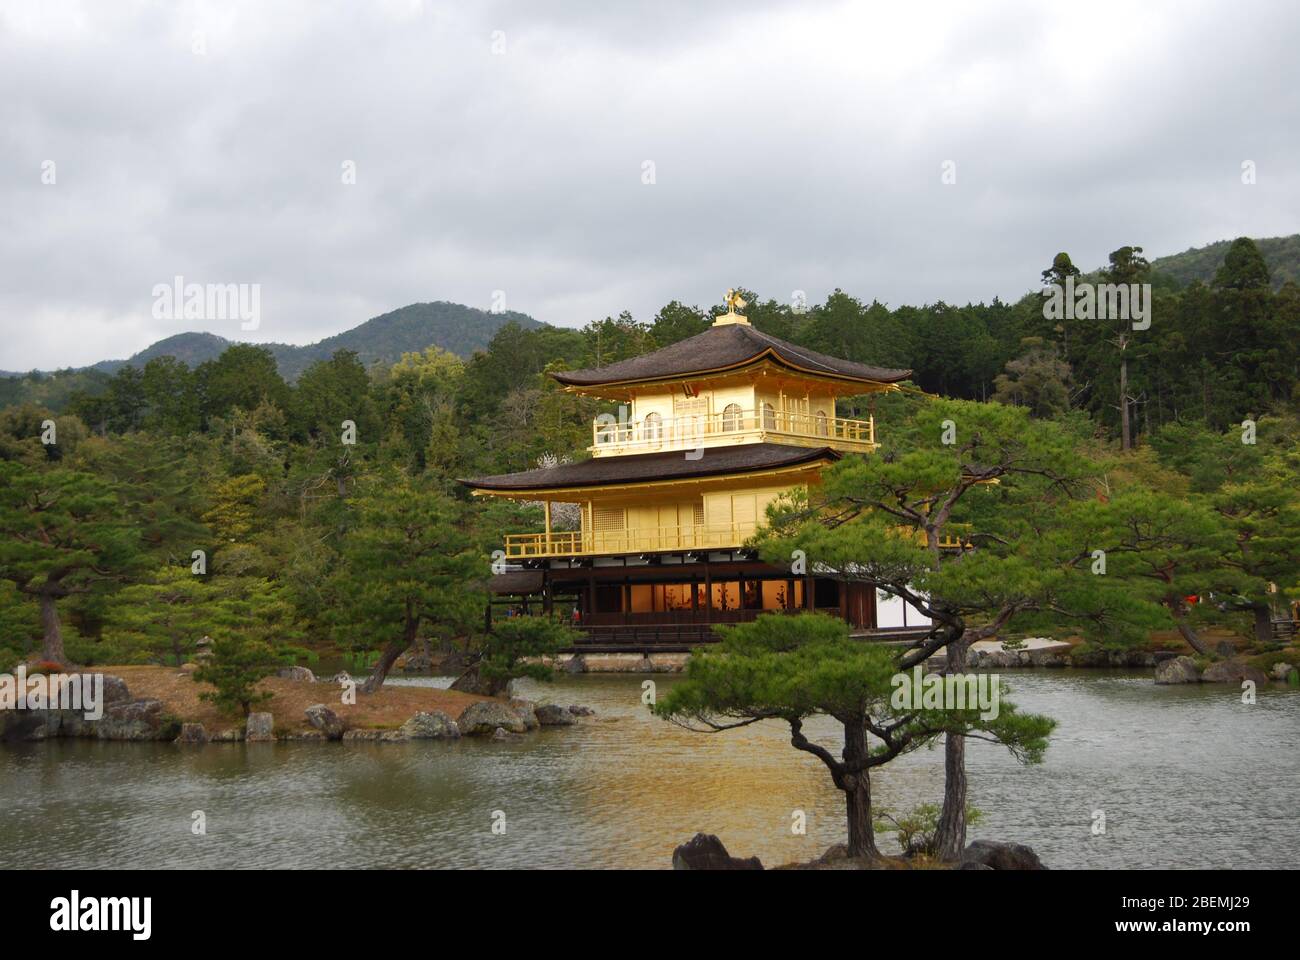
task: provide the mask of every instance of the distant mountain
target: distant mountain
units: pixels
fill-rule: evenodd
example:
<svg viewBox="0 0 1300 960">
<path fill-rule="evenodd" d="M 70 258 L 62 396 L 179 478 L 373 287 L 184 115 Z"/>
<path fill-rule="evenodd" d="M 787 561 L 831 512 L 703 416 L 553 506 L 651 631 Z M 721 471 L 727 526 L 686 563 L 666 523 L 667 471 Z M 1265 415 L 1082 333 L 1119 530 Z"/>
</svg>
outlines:
<svg viewBox="0 0 1300 960">
<path fill-rule="evenodd" d="M 292 382 L 313 362 L 327 359 L 339 350 L 354 350 L 364 365 L 397 362 L 403 353 L 420 351 L 435 345 L 465 358 L 486 347 L 499 328 L 512 320 L 527 329 L 544 325 L 525 314 L 511 311 L 495 313 L 454 303 L 440 302 L 413 304 L 371 319 L 347 331 L 306 346 L 276 343 L 261 344 L 273 352 L 280 374 Z M 155 357 L 172 356 L 192 367 L 217 357 L 234 342 L 211 333 L 189 332 L 164 338 L 125 360 L 100 361 L 88 369 L 110 374 L 129 363 L 139 368 Z"/>
<path fill-rule="evenodd" d="M 523 313 L 509 311 L 494 313 L 458 304 L 441 302 L 414 304 L 371 319 L 350 330 L 305 347 L 287 349 L 294 352 L 283 358 L 277 351 L 277 359 L 282 375 L 292 381 L 314 361 L 327 359 L 339 349 L 354 350 L 366 366 L 375 361 L 395 363 L 403 353 L 423 350 L 430 346 L 436 346 L 465 358 L 486 347 L 501 327 L 512 321 L 527 329 L 542 327 L 542 323 Z"/>
<path fill-rule="evenodd" d="M 1223 240 L 1198 248 L 1190 248 L 1185 252 L 1152 260 L 1153 269 L 1176 279 L 1181 287 L 1196 280 L 1209 284 L 1224 260 L 1233 240 Z M 1280 288 L 1287 281 L 1300 283 L 1300 234 L 1283 237 L 1259 239 L 1254 240 L 1270 271 L 1274 289 Z"/>
<path fill-rule="evenodd" d="M 129 360 L 105 360 L 92 365 L 91 369 L 110 374 L 128 363 L 141 367 L 151 359 L 169 355 L 192 367 L 220 355 L 233 342 L 215 334 L 194 332 L 188 332 L 171 336 L 157 342 L 133 355 Z"/>
</svg>

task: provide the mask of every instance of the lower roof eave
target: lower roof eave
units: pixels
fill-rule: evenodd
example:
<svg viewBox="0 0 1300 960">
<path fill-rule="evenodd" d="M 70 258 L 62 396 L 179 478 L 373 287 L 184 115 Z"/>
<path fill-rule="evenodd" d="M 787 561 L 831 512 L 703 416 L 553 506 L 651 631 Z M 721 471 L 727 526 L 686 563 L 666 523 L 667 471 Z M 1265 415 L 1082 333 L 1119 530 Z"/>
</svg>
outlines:
<svg viewBox="0 0 1300 960">
<path fill-rule="evenodd" d="M 702 456 L 691 460 L 684 451 L 595 458 L 574 464 L 501 475 L 457 480 L 476 494 L 542 499 L 542 495 L 575 494 L 638 488 L 649 486 L 745 479 L 792 472 L 839 460 L 844 455 L 830 447 L 809 447 L 771 443 L 762 443 L 720 448 L 706 448 Z"/>
</svg>

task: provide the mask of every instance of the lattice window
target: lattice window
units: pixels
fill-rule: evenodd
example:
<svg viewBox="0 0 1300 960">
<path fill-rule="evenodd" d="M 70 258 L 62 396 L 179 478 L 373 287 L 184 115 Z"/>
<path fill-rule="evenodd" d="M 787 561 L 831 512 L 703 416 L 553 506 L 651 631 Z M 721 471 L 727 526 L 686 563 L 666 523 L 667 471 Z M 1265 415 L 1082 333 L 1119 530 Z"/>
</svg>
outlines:
<svg viewBox="0 0 1300 960">
<path fill-rule="evenodd" d="M 705 397 L 675 397 L 674 402 L 674 413 L 675 417 L 692 416 L 704 416 L 707 412 L 707 402 Z"/>
</svg>

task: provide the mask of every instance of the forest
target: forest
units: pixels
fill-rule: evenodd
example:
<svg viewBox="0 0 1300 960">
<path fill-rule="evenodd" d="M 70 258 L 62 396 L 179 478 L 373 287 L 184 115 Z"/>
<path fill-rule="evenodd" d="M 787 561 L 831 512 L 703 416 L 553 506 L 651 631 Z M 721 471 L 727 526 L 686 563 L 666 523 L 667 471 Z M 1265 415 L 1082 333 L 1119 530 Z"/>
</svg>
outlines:
<svg viewBox="0 0 1300 960">
<path fill-rule="evenodd" d="M 364 362 L 355 350 L 339 349 L 287 381 L 268 347 L 237 343 L 193 367 L 169 355 L 126 366 L 52 403 L 13 402 L 0 410 L 0 671 L 35 660 L 78 663 L 186 663 L 205 635 L 238 647 L 230 656 L 282 661 L 341 656 L 371 662 L 381 648 L 401 643 L 472 647 L 482 642 L 484 584 L 504 532 L 541 528 L 537 509 L 472 501 L 455 479 L 585 457 L 592 418 L 610 407 L 564 392 L 546 374 L 551 370 L 602 365 L 702 333 L 722 309 L 671 302 L 646 321 L 624 313 L 572 328 L 508 323 L 467 359 L 436 347 L 406 353 L 395 363 Z M 750 322 L 774 336 L 848 359 L 915 371 L 906 391 L 842 401 L 840 416 L 875 413 L 883 463 L 912 451 L 935 398 L 1014 409 L 1088 461 L 1097 499 L 1147 498 L 1144 517 L 1180 525 L 1181 546 L 1143 557 L 1163 573 L 1158 598 L 1169 626 L 1192 633 L 1208 622 L 1263 643 L 1268 619 L 1300 590 L 1300 286 L 1276 281 L 1252 240 L 1232 242 L 1210 282 L 1185 282 L 1151 267 L 1140 246 L 1120 246 L 1096 280 L 1151 285 L 1151 324 L 1137 332 L 1125 321 L 1047 320 L 1040 288 L 1013 302 L 889 307 L 836 289 L 818 304 L 790 303 L 744 289 Z M 1027 286 L 1089 279 L 1059 252 Z M 1125 642 L 1102 631 L 1093 643 Z M 1214 599 L 1187 609 L 1186 596 Z"/>
</svg>

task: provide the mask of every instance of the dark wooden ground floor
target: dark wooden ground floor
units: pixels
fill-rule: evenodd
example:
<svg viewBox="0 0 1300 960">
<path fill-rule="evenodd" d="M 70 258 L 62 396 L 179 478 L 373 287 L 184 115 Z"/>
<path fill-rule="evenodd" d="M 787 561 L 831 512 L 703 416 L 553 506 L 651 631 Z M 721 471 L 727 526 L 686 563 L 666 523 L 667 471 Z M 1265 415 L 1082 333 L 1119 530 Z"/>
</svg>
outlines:
<svg viewBox="0 0 1300 960">
<path fill-rule="evenodd" d="M 875 592 L 868 585 L 846 583 L 809 574 L 794 575 L 786 569 L 743 558 L 720 560 L 698 558 L 688 562 L 612 565 L 543 566 L 497 575 L 488 583 L 492 596 L 486 615 L 489 628 L 493 619 L 516 615 L 544 614 L 560 616 L 583 633 L 582 649 L 604 652 L 644 650 L 684 650 L 716 639 L 713 625 L 749 621 L 766 612 L 821 611 L 841 616 L 857 631 L 873 631 L 876 626 Z"/>
</svg>

